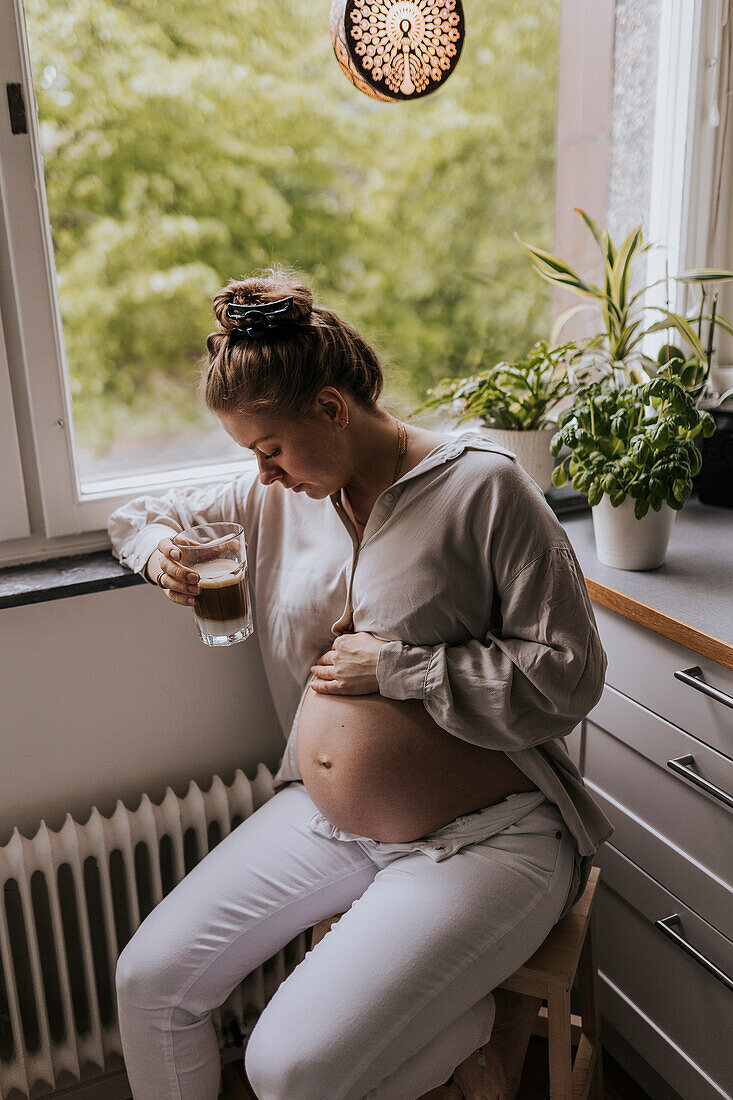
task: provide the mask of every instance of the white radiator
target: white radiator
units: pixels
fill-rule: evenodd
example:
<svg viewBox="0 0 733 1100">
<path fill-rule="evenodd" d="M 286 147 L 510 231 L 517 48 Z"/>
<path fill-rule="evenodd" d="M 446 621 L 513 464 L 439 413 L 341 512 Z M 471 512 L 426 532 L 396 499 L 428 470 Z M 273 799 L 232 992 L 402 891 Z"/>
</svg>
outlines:
<svg viewBox="0 0 733 1100">
<path fill-rule="evenodd" d="M 106 819 L 95 808 L 84 826 L 68 815 L 59 832 L 50 831 L 43 821 L 32 840 L 15 831 L 0 855 L 0 1100 L 40 1097 L 84 1081 L 84 1095 L 102 1096 L 101 1078 L 124 1066 L 117 1022 L 114 973 L 118 955 L 146 915 L 218 841 L 273 795 L 273 775 L 260 763 L 253 782 L 239 769 L 229 787 L 216 775 L 205 793 L 192 781 L 184 798 L 177 798 L 169 786 L 161 805 L 153 805 L 146 794 L 134 813 L 118 801 L 114 814 Z M 224 1062 L 228 1053 L 241 1057 L 243 1041 L 277 987 L 302 959 L 307 949 L 304 933 L 245 979 L 213 1016 Z M 99 1085 L 87 1090 L 86 1083 L 98 1079 Z"/>
</svg>

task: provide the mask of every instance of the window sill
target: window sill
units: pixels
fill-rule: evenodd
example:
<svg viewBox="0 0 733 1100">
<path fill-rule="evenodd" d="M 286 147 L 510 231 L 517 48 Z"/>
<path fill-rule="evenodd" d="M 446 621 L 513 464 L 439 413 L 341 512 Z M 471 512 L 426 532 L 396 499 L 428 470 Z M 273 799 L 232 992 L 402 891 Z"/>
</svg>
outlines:
<svg viewBox="0 0 733 1100">
<path fill-rule="evenodd" d="M 136 585 L 146 583 L 143 578 L 119 563 L 108 550 L 49 560 L 43 562 L 0 569 L 0 609 Z"/>
<path fill-rule="evenodd" d="M 0 609 L 47 601 L 82 594 L 132 586 L 146 582 L 141 577 L 119 563 L 108 549 L 55 558 L 33 563 L 0 568 Z M 586 498 L 567 485 L 560 490 L 552 489 L 546 494 L 546 498 L 557 515 L 589 510 Z"/>
</svg>

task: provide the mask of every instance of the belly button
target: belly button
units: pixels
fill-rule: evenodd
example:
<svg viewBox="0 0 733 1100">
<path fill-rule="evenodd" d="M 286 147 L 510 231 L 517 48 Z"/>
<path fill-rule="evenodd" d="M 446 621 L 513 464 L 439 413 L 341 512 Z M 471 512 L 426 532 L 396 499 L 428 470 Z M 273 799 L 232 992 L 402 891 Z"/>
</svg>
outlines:
<svg viewBox="0 0 733 1100">
<path fill-rule="evenodd" d="M 333 766 L 331 761 L 326 759 L 321 761 L 320 762 L 324 768 L 329 769 Z"/>
</svg>

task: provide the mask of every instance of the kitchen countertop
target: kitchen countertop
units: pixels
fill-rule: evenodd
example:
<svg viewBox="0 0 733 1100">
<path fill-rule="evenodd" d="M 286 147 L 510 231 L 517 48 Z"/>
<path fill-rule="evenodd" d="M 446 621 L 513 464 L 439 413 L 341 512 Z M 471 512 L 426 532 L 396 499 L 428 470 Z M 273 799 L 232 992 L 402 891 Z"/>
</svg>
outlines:
<svg viewBox="0 0 733 1100">
<path fill-rule="evenodd" d="M 676 515 L 664 564 L 655 569 L 642 571 L 620 570 L 601 564 L 596 555 L 592 518 L 589 512 L 558 517 L 569 537 L 584 573 L 590 597 L 593 601 L 643 625 L 699 654 L 733 670 L 733 511 L 727 507 L 702 504 L 692 496 Z"/>
</svg>

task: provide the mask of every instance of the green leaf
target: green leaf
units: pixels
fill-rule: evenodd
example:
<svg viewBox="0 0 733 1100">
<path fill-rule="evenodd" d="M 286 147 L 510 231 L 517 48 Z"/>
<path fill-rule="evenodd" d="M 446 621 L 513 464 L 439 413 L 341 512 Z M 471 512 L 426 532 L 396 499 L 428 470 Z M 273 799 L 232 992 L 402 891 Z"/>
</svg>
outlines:
<svg viewBox="0 0 733 1100">
<path fill-rule="evenodd" d="M 588 214 L 580 208 L 574 208 L 574 212 L 578 213 L 581 217 L 592 234 L 602 254 L 606 256 L 606 243 L 595 220 Z"/>
<path fill-rule="evenodd" d="M 729 334 L 733 335 L 733 324 L 724 318 L 720 314 L 716 314 L 715 319 L 715 324 L 720 327 Z M 712 320 L 712 316 L 706 315 L 702 319 L 709 322 Z M 588 307 L 580 307 L 583 308 L 590 308 Z"/>
<path fill-rule="evenodd" d="M 568 473 L 563 463 L 562 463 L 554 467 L 551 477 L 552 485 L 556 488 L 560 488 L 568 482 Z"/>
<path fill-rule="evenodd" d="M 643 338 L 644 332 L 640 333 L 638 337 L 633 341 L 632 338 L 642 323 L 642 319 L 640 317 L 631 324 L 626 326 L 619 335 L 618 343 L 623 349 L 624 355 L 628 355 L 629 351 Z"/>
<path fill-rule="evenodd" d="M 691 478 L 694 478 L 700 471 L 702 463 L 702 457 L 698 447 L 692 444 L 690 467 L 690 472 Z"/>
<path fill-rule="evenodd" d="M 634 257 L 642 244 L 642 228 L 640 224 L 636 229 L 631 232 L 619 251 L 614 270 L 618 273 L 618 298 L 622 308 L 625 303 L 631 267 Z"/>
<path fill-rule="evenodd" d="M 677 500 L 684 501 L 689 494 L 688 486 L 686 481 L 682 479 L 675 479 L 673 483 L 672 490 Z"/>
<path fill-rule="evenodd" d="M 588 500 L 591 507 L 593 507 L 600 503 L 603 496 L 603 488 L 599 482 L 595 482 L 590 488 L 588 494 Z"/>
<path fill-rule="evenodd" d="M 562 279 L 570 286 L 574 286 L 586 293 L 590 293 L 596 296 L 602 296 L 602 291 L 593 284 L 588 284 L 567 264 L 559 258 L 544 250 L 527 244 L 514 232 L 515 238 L 534 260 L 538 270 L 549 278 Z M 544 270 L 549 267 L 549 271 Z"/>
<path fill-rule="evenodd" d="M 657 356 L 657 362 L 661 365 L 674 360 L 680 360 L 684 362 L 686 358 L 684 353 L 681 349 L 674 345 L 668 344 L 664 344 L 659 350 Z"/>
<path fill-rule="evenodd" d="M 733 271 L 722 269 L 716 269 L 709 268 L 705 269 L 696 269 L 688 271 L 679 276 L 675 276 L 675 280 L 690 283 L 723 282 L 733 280 Z"/>
<path fill-rule="evenodd" d="M 681 335 L 685 338 L 702 360 L 706 360 L 706 354 L 696 334 L 686 319 L 661 307 L 654 306 L 650 308 L 657 312 L 662 313 L 667 320 L 667 325 L 661 325 L 662 328 L 670 326 L 676 328 Z M 649 332 L 654 331 L 658 331 L 660 323 L 650 327 Z"/>
</svg>

